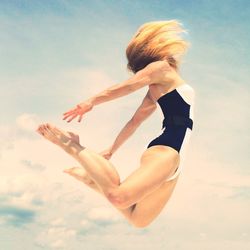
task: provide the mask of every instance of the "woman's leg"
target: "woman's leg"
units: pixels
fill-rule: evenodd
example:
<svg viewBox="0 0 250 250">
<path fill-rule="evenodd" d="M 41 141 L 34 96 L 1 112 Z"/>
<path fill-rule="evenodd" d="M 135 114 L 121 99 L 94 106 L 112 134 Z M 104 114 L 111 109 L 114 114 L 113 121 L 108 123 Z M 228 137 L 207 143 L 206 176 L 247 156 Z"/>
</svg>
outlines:
<svg viewBox="0 0 250 250">
<path fill-rule="evenodd" d="M 67 132 L 58 129 L 50 124 L 47 123 L 40 126 L 37 131 L 47 139 L 59 146 L 76 159 L 83 167 L 87 173 L 90 179 L 92 179 L 95 185 L 90 184 L 89 186 L 91 187 L 107 198 L 107 193 L 109 189 L 118 187 L 120 184 L 120 178 L 118 173 L 110 161 L 109 161 L 100 155 L 89 149 L 82 147 L 79 143 L 79 136 L 71 132 Z M 127 208 L 121 209 L 114 206 L 120 212 L 132 223 L 131 218 L 131 214 L 136 205 L 133 205 Z M 82 155 L 78 155 L 80 150 Z"/>
<path fill-rule="evenodd" d="M 118 173 L 110 161 L 109 161 L 99 154 L 98 154 L 90 149 L 80 145 L 75 138 L 78 136 L 73 133 L 60 130 L 53 125 L 46 123 L 48 124 L 43 124 L 39 127 L 38 131 L 47 139 L 62 148 L 62 149 L 73 157 L 82 165 L 89 175 L 92 180 L 98 185 L 98 187 L 102 189 L 105 194 L 107 194 L 109 190 L 117 188 L 120 184 L 120 178 Z"/>
<path fill-rule="evenodd" d="M 117 208 L 117 210 L 123 214 L 134 226 L 142 228 L 147 226 L 153 222 L 163 209 L 170 198 L 175 188 L 179 175 L 174 179 L 169 181 L 167 180 L 156 190 L 135 204 L 134 207 L 130 207 L 129 209 L 121 209 Z M 70 173 L 73 177 L 80 181 L 82 181 L 87 185 L 92 181 L 85 170 L 81 167 L 76 168 L 72 168 L 74 173 Z M 95 184 L 91 184 L 89 188 L 98 189 L 98 186 L 94 187 Z M 82 176 L 85 176 L 85 181 L 82 180 Z M 101 190 L 98 190 L 99 193 L 103 194 Z"/>
<path fill-rule="evenodd" d="M 65 169 L 64 172 L 70 175 L 76 179 L 82 182 L 92 189 L 99 193 L 103 195 L 103 193 L 102 191 L 96 184 L 89 176 L 85 170 L 81 167 L 73 167 L 69 169 Z"/>
<path fill-rule="evenodd" d="M 75 143 L 71 136 L 76 137 L 77 135 L 60 130 L 53 126 L 48 124 L 47 126 L 43 125 L 38 129 L 39 131 L 45 138 L 58 145 L 77 160 L 78 160 L 88 173 L 90 177 L 102 191 L 108 200 L 120 211 L 127 211 L 126 218 L 134 225 L 138 227 L 145 227 L 153 220 L 163 207 L 158 200 L 162 201 L 162 195 L 159 196 L 159 187 L 164 185 L 164 179 L 169 177 L 173 174 L 178 162 L 178 155 L 175 150 L 170 147 L 164 146 L 160 146 L 152 151 L 152 149 L 147 150 L 142 157 L 146 162 L 132 174 L 122 183 L 126 190 L 130 200 L 120 205 L 120 200 L 118 201 L 119 205 L 117 206 L 117 200 L 113 203 L 106 194 L 107 190 L 119 190 L 121 185 L 119 180 L 116 179 L 118 174 L 111 163 L 99 154 L 83 147 L 77 143 Z M 139 198 L 139 202 L 146 201 L 146 206 L 142 204 L 143 211 L 136 210 L 138 202 L 138 198 L 142 193 L 142 198 Z M 153 212 L 160 204 L 160 210 L 146 221 L 144 217 Z M 147 188 L 149 184 L 154 185 L 149 192 Z M 157 207 L 150 206 L 150 211 L 147 211 L 149 207 L 147 203 L 153 204 Z M 164 187 L 160 193 L 166 193 Z M 151 193 L 152 197 L 148 198 Z M 161 154 L 164 150 L 165 154 Z M 156 191 L 156 195 L 152 194 Z M 137 203 L 133 202 L 137 199 Z M 128 208 L 130 210 L 124 210 Z"/>
<path fill-rule="evenodd" d="M 81 167 L 72 167 L 74 168 L 66 169 L 65 168 L 64 172 L 67 173 L 76 179 L 82 182 L 92 189 L 94 190 L 105 197 L 105 195 L 103 192 L 90 177 L 86 171 Z M 121 214 L 125 216 L 126 219 L 132 223 L 134 222 L 131 219 L 132 213 L 135 207 L 135 205 L 125 209 L 120 209 L 116 207 L 115 207 Z"/>
</svg>

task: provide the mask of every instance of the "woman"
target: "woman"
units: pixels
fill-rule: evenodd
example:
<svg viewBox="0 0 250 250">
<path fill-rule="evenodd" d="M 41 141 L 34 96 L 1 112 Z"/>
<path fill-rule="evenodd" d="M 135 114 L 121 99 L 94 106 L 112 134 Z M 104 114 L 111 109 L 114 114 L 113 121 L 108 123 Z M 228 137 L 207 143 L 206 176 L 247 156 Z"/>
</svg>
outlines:
<svg viewBox="0 0 250 250">
<path fill-rule="evenodd" d="M 178 36 L 178 33 L 185 32 L 178 20 L 169 20 L 167 21 L 156 21 L 143 24 L 138 30 L 126 49 L 126 53 L 128 61 L 127 68 L 135 74 L 131 78 L 119 84 L 113 86 L 86 100 L 64 114 L 64 120 L 68 119 L 67 123 L 79 116 L 78 122 L 80 122 L 83 115 L 91 110 L 94 106 L 129 94 L 143 87 L 148 86 L 148 91 L 141 104 L 131 119 L 121 131 L 112 146 L 101 153 L 97 153 L 79 143 L 79 135 L 64 131 L 48 123 L 40 125 L 37 130 L 44 137 L 63 149 L 80 163 L 82 167 L 74 167 L 63 171 L 78 179 L 104 196 L 113 206 L 119 210 L 132 225 L 142 228 L 148 226 L 159 214 L 169 199 L 176 185 L 180 171 L 183 150 L 190 136 L 193 123 L 194 90 L 190 85 L 186 84 L 179 74 L 180 56 L 184 54 L 189 44 Z M 163 126 L 164 130 L 161 135 L 151 141 L 141 156 L 139 167 L 121 183 L 119 175 L 109 159 L 122 143 L 129 138 L 144 120 L 152 114 L 157 108 L 158 102 L 164 115 Z"/>
</svg>

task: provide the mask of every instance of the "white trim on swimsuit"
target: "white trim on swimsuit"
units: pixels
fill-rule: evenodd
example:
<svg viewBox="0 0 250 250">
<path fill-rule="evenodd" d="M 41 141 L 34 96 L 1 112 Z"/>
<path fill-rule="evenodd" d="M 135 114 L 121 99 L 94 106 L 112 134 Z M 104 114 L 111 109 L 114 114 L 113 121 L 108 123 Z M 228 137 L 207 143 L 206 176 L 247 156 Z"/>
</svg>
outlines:
<svg viewBox="0 0 250 250">
<path fill-rule="evenodd" d="M 186 84 L 180 86 L 176 89 L 178 92 L 182 97 L 190 106 L 190 117 L 193 121 L 194 115 L 194 103 L 195 93 L 192 87 Z M 180 160 L 179 166 L 174 174 L 165 181 L 169 181 L 174 179 L 180 174 L 183 167 L 184 161 L 185 159 L 187 146 L 188 146 L 192 131 L 190 128 L 187 128 L 180 151 L 179 150 Z"/>
</svg>

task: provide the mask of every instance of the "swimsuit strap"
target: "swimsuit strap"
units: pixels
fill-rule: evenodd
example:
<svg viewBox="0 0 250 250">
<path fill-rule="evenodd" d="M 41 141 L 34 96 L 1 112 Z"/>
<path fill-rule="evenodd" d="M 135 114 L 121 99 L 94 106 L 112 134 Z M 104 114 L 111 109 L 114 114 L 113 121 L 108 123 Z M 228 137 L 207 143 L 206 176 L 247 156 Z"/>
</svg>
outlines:
<svg viewBox="0 0 250 250">
<path fill-rule="evenodd" d="M 166 116 L 163 121 L 162 125 L 162 129 L 168 125 L 184 126 L 189 127 L 192 131 L 193 125 L 193 120 L 190 118 L 184 116 L 176 115 L 172 115 L 170 116 Z"/>
</svg>

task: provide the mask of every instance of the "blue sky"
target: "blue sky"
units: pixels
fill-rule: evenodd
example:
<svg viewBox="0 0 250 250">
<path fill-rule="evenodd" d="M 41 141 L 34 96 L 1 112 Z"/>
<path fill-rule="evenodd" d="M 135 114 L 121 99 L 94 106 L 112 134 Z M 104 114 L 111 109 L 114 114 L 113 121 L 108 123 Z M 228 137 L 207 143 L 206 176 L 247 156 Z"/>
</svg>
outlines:
<svg viewBox="0 0 250 250">
<path fill-rule="evenodd" d="M 1 170 L 0 193 L 0 249 L 75 249 L 131 249 L 136 245 L 136 250 L 156 248 L 160 250 L 215 249 L 232 250 L 249 248 L 250 222 L 246 212 L 250 209 L 249 135 L 249 70 L 250 64 L 249 27 L 250 1 L 169 1 L 69 1 L 0 1 L 0 113 L 0 164 Z M 184 37 L 192 43 L 181 67 L 181 75 L 196 91 L 194 128 L 183 171 L 170 201 L 158 219 L 149 228 L 137 230 L 131 227 L 106 200 L 84 186 L 62 173 L 62 169 L 77 165 L 75 161 L 33 132 L 37 125 L 44 122 L 50 122 L 63 129 L 79 133 L 83 144 L 100 152 L 111 144 L 120 130 L 131 117 L 146 93 L 146 89 L 141 89 L 128 96 L 99 105 L 79 123 L 62 121 L 62 113 L 67 111 L 81 101 L 116 83 L 126 80 L 131 75 L 126 69 L 125 48 L 139 25 L 149 21 L 179 19 L 188 31 Z M 111 160 L 123 179 L 137 167 L 139 158 L 146 145 L 160 133 L 162 114 L 158 109 L 115 154 Z"/>
</svg>

